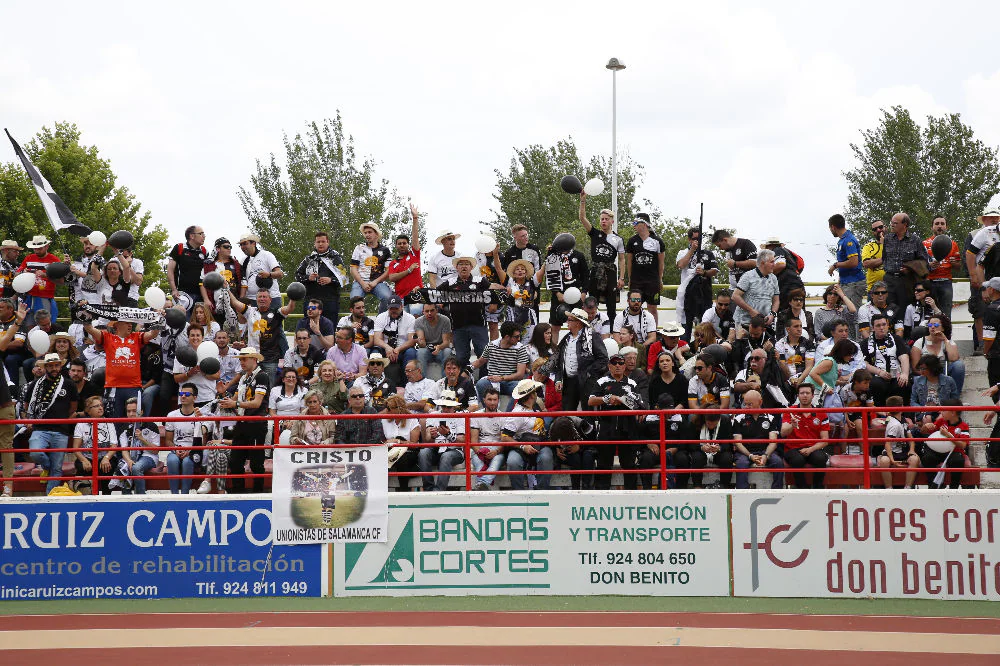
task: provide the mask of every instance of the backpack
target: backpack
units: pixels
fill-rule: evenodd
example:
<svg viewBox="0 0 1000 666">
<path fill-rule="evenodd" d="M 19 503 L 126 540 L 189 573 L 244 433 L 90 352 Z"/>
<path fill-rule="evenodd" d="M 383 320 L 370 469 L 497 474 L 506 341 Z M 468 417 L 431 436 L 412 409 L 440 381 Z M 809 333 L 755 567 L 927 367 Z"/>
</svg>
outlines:
<svg viewBox="0 0 1000 666">
<path fill-rule="evenodd" d="M 801 256 L 791 251 L 786 248 L 783 248 L 785 251 L 794 262 L 795 264 L 796 270 L 800 275 L 803 271 L 805 266 L 804 261 Z"/>
</svg>

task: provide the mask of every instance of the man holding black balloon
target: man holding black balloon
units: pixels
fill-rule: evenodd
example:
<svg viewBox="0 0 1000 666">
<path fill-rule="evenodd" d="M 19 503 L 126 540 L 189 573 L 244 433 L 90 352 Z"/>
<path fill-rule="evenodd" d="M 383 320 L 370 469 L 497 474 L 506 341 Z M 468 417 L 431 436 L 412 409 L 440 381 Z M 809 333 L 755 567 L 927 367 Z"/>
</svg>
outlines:
<svg viewBox="0 0 1000 666">
<path fill-rule="evenodd" d="M 247 342 L 249 346 L 259 350 L 262 357 L 260 366 L 272 384 L 277 378 L 278 361 L 284 356 L 280 344 L 280 338 L 284 338 L 283 321 L 295 308 L 296 301 L 305 298 L 305 286 L 297 282 L 292 282 L 287 289 L 288 303 L 276 310 L 271 309 L 272 295 L 262 287 L 256 294 L 256 306 L 249 306 L 238 300 L 232 302 L 233 309 L 247 321 Z"/>
<path fill-rule="evenodd" d="M 609 209 L 602 209 L 599 214 L 599 228 L 594 227 L 586 217 L 586 192 L 580 191 L 580 200 L 579 219 L 591 240 L 591 256 L 592 264 L 590 276 L 589 292 L 592 296 L 605 301 L 608 321 L 615 321 L 620 290 L 623 286 L 625 248 L 623 239 L 614 232 L 614 212 Z"/>
<path fill-rule="evenodd" d="M 952 314 L 953 302 L 953 268 L 960 265 L 961 257 L 957 243 L 948 236 L 948 224 L 944 216 L 937 216 L 932 222 L 932 236 L 922 241 L 927 251 L 929 263 L 929 273 L 926 279 L 931 282 L 931 294 L 935 302 L 942 312 L 950 318 Z M 941 237 L 937 244 L 936 252 L 934 240 Z M 944 255 L 939 259 L 938 254 Z"/>
<path fill-rule="evenodd" d="M 135 332 L 133 322 L 114 319 L 110 319 L 106 332 L 93 327 L 92 322 L 85 323 L 84 329 L 97 345 L 102 345 L 106 354 L 104 402 L 111 405 L 110 416 L 114 418 L 124 418 L 126 414 L 126 401 L 130 398 L 140 399 L 142 385 L 140 360 L 142 347 L 159 335 L 159 331 L 153 330 L 142 332 Z"/>
</svg>

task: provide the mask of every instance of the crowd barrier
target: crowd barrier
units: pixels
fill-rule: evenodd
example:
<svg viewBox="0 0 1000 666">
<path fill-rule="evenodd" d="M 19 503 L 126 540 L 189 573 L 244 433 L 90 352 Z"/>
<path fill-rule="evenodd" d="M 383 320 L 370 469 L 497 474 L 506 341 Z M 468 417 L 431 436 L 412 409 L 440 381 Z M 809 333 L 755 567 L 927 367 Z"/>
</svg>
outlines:
<svg viewBox="0 0 1000 666">
<path fill-rule="evenodd" d="M 713 468 L 680 468 L 669 464 L 667 448 L 681 444 L 698 444 L 701 440 L 666 437 L 666 416 L 679 413 L 688 415 L 713 413 L 732 414 L 731 410 L 706 409 L 678 410 L 557 411 L 532 413 L 539 417 L 577 416 L 597 417 L 657 415 L 658 419 L 658 438 L 651 439 L 582 440 L 573 443 L 588 446 L 607 446 L 657 444 L 659 458 L 657 467 L 620 469 L 575 470 L 557 467 L 553 470 L 489 471 L 497 476 L 524 475 L 602 475 L 623 473 L 656 475 L 658 490 L 669 489 L 669 477 L 678 474 L 696 474 L 717 471 Z M 868 417 L 886 413 L 885 407 L 848 407 L 823 410 L 828 413 L 863 414 L 861 436 L 836 436 L 827 440 L 832 454 L 831 463 L 825 468 L 784 466 L 778 473 L 825 472 L 828 486 L 859 485 L 866 489 L 872 487 L 872 475 L 879 477 L 885 470 L 872 466 L 868 455 L 850 455 L 837 453 L 840 444 L 861 444 L 861 451 L 869 451 L 871 446 L 889 441 L 882 430 L 872 430 Z M 15 425 L 29 425 L 46 423 L 90 423 L 95 462 L 111 447 L 100 447 L 97 423 L 104 422 L 119 424 L 140 423 L 190 422 L 189 417 L 140 417 L 134 419 L 16 420 Z M 143 476 L 118 476 L 132 480 L 140 478 L 153 482 L 174 479 L 246 479 L 264 478 L 269 487 L 271 473 L 257 474 L 247 470 L 233 474 L 165 474 L 162 466 Z M 272 423 L 275 434 L 281 431 L 281 424 L 303 419 L 324 420 L 384 419 L 386 414 L 342 414 L 318 416 L 240 416 L 239 421 L 263 421 Z M 476 413 L 447 414 L 429 413 L 410 416 L 430 421 L 454 418 L 464 419 L 466 433 L 470 432 L 475 421 L 483 418 L 524 417 L 525 413 Z M 465 490 L 472 490 L 474 477 L 479 473 L 470 463 L 474 446 L 467 440 L 454 446 L 463 450 L 465 462 L 464 469 L 447 472 L 432 471 L 433 475 L 463 476 Z M 41 470 L 30 463 L 17 463 L 15 471 L 15 490 L 27 488 L 33 483 L 37 484 Z M 975 467 L 966 454 L 962 486 L 977 487 L 982 472 L 1000 472 L 1000 468 Z M 99 494 L 100 482 L 112 479 L 112 474 L 101 473 L 99 464 L 93 464 L 90 476 L 92 494 Z M 940 468 L 890 468 L 894 479 L 909 472 L 938 473 Z M 794 409 L 740 409 L 739 413 L 781 415 Z M 756 475 L 775 473 L 771 467 L 752 467 L 748 469 L 724 469 Z M 201 416 L 194 420 L 205 422 L 233 422 L 234 416 Z M 961 412 L 996 412 L 996 406 L 963 406 Z M 389 471 L 390 478 L 425 476 L 421 471 Z M 252 450 L 260 447 L 235 443 L 215 448 L 235 450 Z M 71 458 L 68 454 L 63 467 L 66 477 L 76 477 Z M 410 448 L 437 448 L 440 443 L 407 443 Z M 927 412 L 924 407 L 902 407 L 897 410 L 907 413 Z M 341 448 L 379 445 L 383 442 L 336 445 Z M 309 448 L 295 445 L 270 444 L 266 448 Z M 132 447 L 132 451 L 145 450 L 163 451 L 167 447 Z M 744 444 L 766 443 L 771 440 L 743 439 Z M 782 437 L 778 442 L 804 441 Z M 77 449 L 46 449 L 71 453 Z M 920 442 L 925 438 L 916 437 L 905 440 Z M 28 454 L 28 450 L 22 446 L 17 452 Z M 971 441 L 989 441 L 989 438 L 978 438 Z M 735 440 L 717 440 L 725 444 Z"/>
</svg>

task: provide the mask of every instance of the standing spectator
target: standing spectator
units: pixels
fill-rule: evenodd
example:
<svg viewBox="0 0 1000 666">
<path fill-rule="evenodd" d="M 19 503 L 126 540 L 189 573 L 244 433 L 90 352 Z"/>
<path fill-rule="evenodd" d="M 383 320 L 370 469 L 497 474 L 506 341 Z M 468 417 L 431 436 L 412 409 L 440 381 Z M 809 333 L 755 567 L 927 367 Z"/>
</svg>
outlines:
<svg viewBox="0 0 1000 666">
<path fill-rule="evenodd" d="M 192 225 L 185 229 L 185 243 L 180 243 L 173 247 L 168 255 L 167 276 L 171 294 L 175 303 L 180 303 L 180 293 L 186 293 L 190 299 L 189 310 L 191 305 L 202 300 L 200 281 L 205 262 L 208 258 L 208 252 L 202 244 L 205 239 L 205 232 L 200 226 Z"/>
<path fill-rule="evenodd" d="M 952 313 L 953 303 L 953 288 L 952 283 L 955 277 L 952 269 L 961 266 L 961 258 L 957 242 L 952 240 L 950 253 L 940 262 L 934 258 L 932 251 L 933 240 L 940 235 L 948 235 L 948 222 L 943 216 L 936 216 L 932 222 L 932 235 L 923 241 L 928 256 L 929 266 L 929 273 L 927 278 L 931 283 L 931 294 L 943 313 L 950 317 Z"/>
<path fill-rule="evenodd" d="M 236 409 L 238 416 L 265 416 L 267 412 L 267 400 L 271 387 L 271 378 L 258 364 L 265 358 L 251 345 L 240 350 L 238 354 L 242 371 L 235 396 L 221 400 L 219 406 L 224 409 Z M 245 474 L 245 463 L 249 458 L 251 473 L 264 475 L 264 446 L 267 430 L 267 421 L 249 421 L 237 418 L 233 431 L 233 441 L 238 441 L 242 445 L 255 447 L 251 449 L 237 449 L 232 451 L 230 458 L 230 474 Z M 232 488 L 234 492 L 245 492 L 245 477 L 240 476 L 232 480 Z M 264 476 L 256 476 L 253 481 L 254 493 L 264 492 Z"/>
<path fill-rule="evenodd" d="M 132 277 L 130 268 L 120 260 L 120 251 L 104 265 L 103 277 L 96 287 L 102 303 L 130 307 L 138 307 L 138 300 L 133 300 L 129 297 Z"/>
<path fill-rule="evenodd" d="M 436 244 L 442 246 L 442 250 L 431 257 L 429 261 L 428 279 L 432 288 L 440 288 L 441 284 L 457 272 L 453 262 L 456 257 L 455 250 L 455 243 L 462 234 L 454 233 L 450 229 L 446 229 L 434 239 Z"/>
<path fill-rule="evenodd" d="M 533 330 L 527 347 L 530 361 L 533 363 L 535 360 L 542 359 L 547 362 L 555 351 L 555 346 L 553 342 L 551 325 L 547 323 L 539 323 Z"/>
<path fill-rule="evenodd" d="M 10 298 L 17 295 L 12 286 L 12 280 L 17 273 L 20 265 L 20 253 L 24 248 L 20 247 L 17 241 L 8 239 L 0 243 L 0 287 L 2 290 L 0 297 L 5 298 Z"/>
<path fill-rule="evenodd" d="M 167 414 L 167 419 L 179 419 L 183 418 L 189 420 L 166 421 L 163 447 L 170 449 L 166 462 L 168 475 L 193 475 L 196 463 L 195 456 L 198 452 L 194 448 L 201 445 L 201 431 L 202 425 L 197 419 L 202 413 L 195 405 L 199 398 L 198 386 L 193 383 L 184 383 L 178 391 L 179 408 Z M 193 482 L 193 478 L 173 479 L 168 480 L 171 494 L 189 494 Z"/>
<path fill-rule="evenodd" d="M 965 245 L 965 261 L 970 280 L 970 295 L 968 309 L 974 320 L 973 337 L 974 355 L 983 355 L 983 317 L 985 306 L 982 298 L 983 282 L 1000 275 L 1000 252 L 994 251 L 1000 238 L 1000 210 L 990 208 L 977 218 L 983 228 L 969 233 Z"/>
<path fill-rule="evenodd" d="M 569 313 L 567 322 L 568 332 L 559 343 L 550 365 L 555 376 L 556 388 L 563 394 L 563 410 L 578 410 L 580 404 L 588 405 L 588 396 L 592 395 L 598 380 L 606 371 L 608 352 L 601 336 L 590 328 L 586 313 L 580 309 L 574 309 Z"/>
<path fill-rule="evenodd" d="M 388 263 L 388 281 L 393 283 L 396 295 L 408 306 L 412 315 L 419 316 L 421 309 L 418 301 L 414 301 L 412 291 L 423 288 L 423 280 L 421 266 L 421 249 L 419 239 L 419 219 L 418 210 L 415 205 L 409 204 L 412 217 L 412 227 L 411 236 L 401 234 L 396 237 L 395 242 L 398 258 Z"/>
<path fill-rule="evenodd" d="M 780 453 L 778 438 L 780 427 L 780 417 L 764 413 L 739 413 L 733 419 L 733 447 L 735 451 L 735 466 L 737 470 L 744 470 L 751 468 L 768 468 L 779 470 L 785 465 Z M 758 391 L 748 391 L 743 398 L 744 408 L 750 410 L 761 409 L 762 397 Z M 749 489 L 749 475 L 746 471 L 737 471 L 736 476 L 736 489 Z M 771 474 L 771 489 L 781 489 L 783 485 L 783 473 L 776 471 Z"/>
<path fill-rule="evenodd" d="M 525 378 L 529 361 L 527 349 L 521 343 L 521 332 L 514 322 L 504 322 L 500 330 L 500 340 L 488 344 L 483 354 L 472 365 L 477 368 L 486 367 L 486 371 L 476 384 L 477 395 L 481 404 L 487 388 L 491 387 L 499 391 L 500 395 L 511 395 L 514 388 L 519 381 Z"/>
<path fill-rule="evenodd" d="M 615 321 L 620 289 L 624 286 L 625 248 L 623 239 L 614 232 L 614 212 L 609 209 L 602 209 L 599 214 L 599 229 L 594 227 L 586 217 L 586 193 L 580 192 L 580 202 L 579 219 L 591 240 L 591 272 L 587 291 L 596 299 L 604 301 L 609 321 Z"/>
<path fill-rule="evenodd" d="M 256 292 L 256 306 L 249 306 L 238 300 L 232 303 L 236 312 L 244 317 L 247 323 L 247 341 L 249 346 L 259 350 L 262 357 L 261 367 L 271 383 L 276 377 L 278 362 L 283 355 L 279 345 L 279 338 L 284 338 L 283 320 L 295 309 L 295 301 L 289 298 L 288 303 L 275 311 L 271 307 L 271 294 L 263 288 Z"/>
<path fill-rule="evenodd" d="M 686 362 L 685 353 L 690 351 L 688 343 L 682 339 L 685 333 L 684 327 L 674 322 L 667 322 L 664 326 L 656 330 L 655 340 L 647 348 L 640 367 L 650 374 L 654 371 L 657 358 L 661 351 L 666 351 L 674 355 L 679 367 Z"/>
<path fill-rule="evenodd" d="M 371 334 L 374 328 L 374 321 L 365 314 L 364 296 L 352 296 L 350 300 L 350 310 L 348 314 L 341 318 L 337 324 L 337 328 L 346 327 L 350 327 L 354 332 L 354 341 L 366 350 L 371 350 L 374 345 L 374 340 Z"/>
<path fill-rule="evenodd" d="M 121 418 L 125 416 L 125 403 L 129 397 L 139 398 L 143 384 L 141 376 L 141 350 L 144 345 L 158 336 L 160 332 L 153 330 L 137 333 L 132 322 L 112 319 L 109 323 L 107 331 L 98 330 L 88 323 L 84 328 L 96 345 L 101 345 L 105 353 L 105 403 L 112 406 L 110 411 L 113 418 Z"/>
<path fill-rule="evenodd" d="M 454 445 L 466 442 L 465 420 L 452 416 L 460 404 L 453 393 L 445 391 L 434 403 L 446 418 L 429 419 L 424 436 L 424 442 L 437 443 L 438 447 L 422 447 L 418 453 L 418 468 L 423 474 L 423 490 L 427 492 L 432 490 L 447 491 L 451 477 L 450 474 L 455 466 L 463 463 L 465 459 L 462 447 Z M 435 476 L 431 475 L 435 468 L 440 473 Z"/>
<path fill-rule="evenodd" d="M 716 295 L 715 306 L 705 311 L 701 319 L 701 323 L 711 323 L 715 330 L 716 336 L 724 340 L 729 340 L 731 337 L 730 333 L 734 331 L 735 325 L 733 320 L 732 293 L 731 289 L 722 289 Z"/>
<path fill-rule="evenodd" d="M 876 220 L 871 227 L 873 239 L 862 248 L 861 256 L 862 264 L 866 272 L 866 283 L 867 291 L 870 292 L 876 282 L 884 280 L 884 272 L 882 268 L 883 258 L 883 241 L 885 233 L 885 223 L 881 220 Z"/>
<path fill-rule="evenodd" d="M 385 409 L 386 400 L 392 395 L 397 394 L 397 387 L 395 382 L 384 373 L 388 360 L 380 354 L 375 353 L 368 357 L 368 372 L 354 381 L 352 388 L 360 388 L 364 391 L 366 399 L 375 411 L 380 412 Z"/>
<path fill-rule="evenodd" d="M 122 266 L 124 275 L 126 268 L 129 275 L 127 280 L 128 284 L 128 291 L 127 298 L 138 306 L 140 291 L 140 287 L 144 278 L 144 262 L 134 256 L 134 250 L 131 246 L 121 250 L 118 254 L 118 259 Z"/>
<path fill-rule="evenodd" d="M 635 233 L 626 244 L 626 270 L 630 293 L 637 291 L 641 294 L 654 321 L 658 323 L 658 311 L 664 267 L 664 255 L 665 247 L 662 241 L 651 233 L 648 220 L 637 216 L 633 223 Z"/>
<path fill-rule="evenodd" d="M 829 218 L 829 228 L 832 235 L 838 238 L 835 263 L 834 261 L 827 271 L 831 277 L 836 270 L 839 276 L 839 284 L 846 300 L 850 300 L 857 307 L 863 304 L 867 290 L 864 270 L 861 264 L 860 244 L 854 234 L 846 228 L 846 221 L 842 214 L 835 214 Z"/>
<path fill-rule="evenodd" d="M 391 259 L 391 253 L 381 242 L 381 230 L 375 223 L 365 223 L 359 228 L 365 239 L 364 243 L 358 244 L 353 251 L 350 263 L 350 272 L 354 282 L 351 288 L 351 297 L 355 297 L 373 293 L 379 301 L 378 312 L 386 310 L 386 304 L 392 293 L 391 289 L 385 281 L 388 276 L 386 269 L 387 262 Z"/>
<path fill-rule="evenodd" d="M 245 257 L 241 265 L 243 277 L 241 284 L 241 298 L 253 300 L 261 290 L 270 294 L 271 299 L 276 299 L 280 297 L 280 290 L 278 281 L 285 276 L 282 269 L 274 254 L 260 247 L 260 237 L 253 233 L 248 233 L 240 236 L 239 245 Z"/>
<path fill-rule="evenodd" d="M 27 255 L 19 267 L 19 272 L 29 271 L 34 273 L 36 278 L 34 286 L 24 298 L 28 305 L 29 312 L 33 312 L 43 309 L 48 310 L 53 321 L 58 318 L 58 307 L 55 300 L 55 292 L 56 284 L 46 275 L 46 265 L 60 262 L 60 258 L 49 252 L 50 242 L 44 235 L 35 235 L 32 240 L 26 244 L 28 249 L 33 250 L 32 254 Z"/>
<path fill-rule="evenodd" d="M 70 272 L 74 279 L 68 279 L 67 284 L 69 288 L 71 303 L 78 303 L 82 301 L 93 304 L 102 303 L 96 287 L 102 278 L 102 273 L 105 262 L 102 253 L 106 246 L 96 246 L 89 242 L 89 238 L 85 236 L 79 239 L 84 250 L 78 261 L 72 261 L 68 254 L 64 256 L 64 261 L 70 264 Z"/>
<path fill-rule="evenodd" d="M 423 305 L 423 315 L 414 321 L 414 334 L 416 338 L 416 357 L 423 373 L 427 375 L 429 364 L 437 363 L 442 366 L 442 373 L 444 364 L 453 352 L 452 341 L 453 337 L 451 319 L 439 313 L 439 305 L 428 303 Z"/>
<path fill-rule="evenodd" d="M 479 302 L 459 303 L 454 301 L 450 308 L 456 357 L 462 366 L 468 365 L 470 357 L 470 346 L 477 357 L 481 355 L 489 341 L 486 325 L 485 303 Z M 460 292 L 480 292 L 499 287 L 499 285 L 492 285 L 481 276 L 471 274 L 476 262 L 473 257 L 461 256 L 454 259 L 454 264 L 458 272 L 440 287 L 445 290 Z"/>
<path fill-rule="evenodd" d="M 313 377 L 318 366 L 326 357 L 323 351 L 312 345 L 308 331 L 299 329 L 295 332 L 294 345 L 285 354 L 283 358 L 283 370 L 294 369 L 300 381 L 307 382 Z"/>
<path fill-rule="evenodd" d="M 437 383 L 437 395 L 442 395 L 447 391 L 453 392 L 463 410 L 474 411 L 479 408 L 478 397 L 472 380 L 462 372 L 462 365 L 454 356 L 445 361 L 444 370 L 444 376 Z"/>
<path fill-rule="evenodd" d="M 776 237 L 771 237 L 765 241 L 764 248 L 773 251 L 775 255 L 775 265 L 774 272 L 777 277 L 779 286 L 779 311 L 789 307 L 792 294 L 798 291 L 804 291 L 804 285 L 799 274 L 797 255 L 785 248 L 783 243 Z M 862 292 L 861 299 L 865 296 Z"/>
<path fill-rule="evenodd" d="M 994 387 L 1000 384 L 1000 344 L 996 343 L 997 332 L 1000 328 L 1000 277 L 994 277 L 984 282 L 983 299 L 986 304 L 983 320 L 983 335 L 984 351 L 987 361 L 987 371 L 989 386 Z M 994 394 L 994 401 L 996 404 L 999 394 Z"/>
<path fill-rule="evenodd" d="M 511 229 L 513 245 L 502 253 L 500 263 L 502 268 L 508 270 L 512 261 L 519 259 L 524 259 L 532 264 L 532 274 L 541 269 L 542 263 L 541 252 L 537 246 L 529 242 L 529 236 L 527 226 L 520 224 L 516 224 Z"/>
<path fill-rule="evenodd" d="M 504 420 L 501 432 L 501 441 L 508 445 L 507 458 L 508 471 L 513 472 L 509 477 L 512 490 L 524 490 L 527 486 L 527 477 L 523 472 L 527 470 L 536 470 L 543 473 L 537 476 L 537 490 L 548 490 L 551 485 L 551 474 L 544 473 L 554 469 L 555 456 L 551 446 L 545 446 L 544 420 L 536 413 L 537 391 L 543 386 L 530 379 L 525 379 L 518 384 L 512 393 L 515 404 L 510 413 L 515 414 L 525 414 L 521 416 L 509 416 Z"/>
<path fill-rule="evenodd" d="M 309 334 L 311 343 L 316 348 L 324 351 L 335 345 L 335 330 L 334 322 L 325 316 L 324 302 L 317 298 L 308 299 L 305 309 L 305 316 L 296 324 L 296 331 L 305 331 Z"/>
<path fill-rule="evenodd" d="M 794 468 L 802 468 L 807 465 L 814 468 L 826 468 L 830 455 L 825 451 L 830 433 L 830 423 L 826 413 L 813 409 L 813 402 L 815 387 L 809 383 L 803 383 L 797 389 L 798 401 L 792 410 L 783 414 L 781 428 L 781 437 L 790 439 L 784 443 L 784 459 L 788 466 Z M 802 489 L 808 487 L 805 472 L 795 470 L 793 474 L 796 488 Z M 820 489 L 824 487 L 825 473 L 813 472 L 812 489 Z"/>
<path fill-rule="evenodd" d="M 242 265 L 232 257 L 232 244 L 226 237 L 221 237 L 215 240 L 213 252 L 203 265 L 199 288 L 202 296 L 202 300 L 210 306 L 214 312 L 216 321 L 221 325 L 225 325 L 231 336 L 235 335 L 238 331 L 238 325 L 235 319 L 235 314 L 230 305 L 231 301 L 239 297 L 243 278 Z M 205 276 L 214 272 L 223 277 L 223 288 L 209 292 L 204 286 L 203 281 Z"/>
<path fill-rule="evenodd" d="M 13 479 L 14 466 L 13 441 L 15 428 L 13 421 L 16 417 L 15 402 L 11 392 L 17 386 L 8 381 L 6 377 L 0 376 L 0 465 L 2 469 L 4 483 L 0 497 L 13 497 Z M 4 331 L 2 338 L 10 336 L 8 332 Z"/>
<path fill-rule="evenodd" d="M 415 348 L 417 340 L 414 334 L 415 324 L 415 319 L 413 315 L 405 311 L 403 299 L 397 295 L 392 295 L 387 302 L 387 310 L 377 315 L 375 319 L 374 336 L 375 340 L 374 346 L 383 350 L 388 362 L 394 365 L 396 376 L 402 376 L 401 368 L 408 362 L 417 356 Z"/>
<path fill-rule="evenodd" d="M 163 372 L 163 362 L 162 351 L 157 342 L 150 340 L 140 349 L 140 378 L 142 383 L 141 392 L 141 406 L 142 416 L 147 417 L 151 415 L 158 399 Z M 80 378 L 82 379 L 85 373 L 85 364 L 81 360 Z M 126 399 L 126 409 L 128 404 Z"/>
<path fill-rule="evenodd" d="M 884 248 L 883 267 L 885 271 L 885 278 L 889 291 L 889 300 L 895 302 L 900 309 L 913 302 L 912 284 L 914 280 L 926 276 L 927 260 L 927 253 L 920 238 L 910 230 L 911 224 L 910 217 L 905 213 L 897 213 L 891 218 L 890 233 L 885 237 Z"/>
<path fill-rule="evenodd" d="M 317 231 L 314 235 L 314 251 L 305 257 L 295 271 L 295 279 L 306 286 L 306 308 L 314 299 L 318 300 L 326 317 L 332 321 L 339 320 L 339 313 L 341 289 L 346 285 L 346 278 L 341 269 L 344 260 L 339 253 L 330 246 L 329 235 L 326 231 Z"/>
<path fill-rule="evenodd" d="M 196 303 L 191 309 L 190 318 L 188 322 L 185 326 L 182 335 L 178 338 L 178 342 L 181 347 L 187 346 L 187 333 L 191 325 L 197 325 L 202 327 L 204 332 L 204 339 L 214 339 L 215 336 L 221 329 L 220 325 L 213 318 L 209 306 L 203 303 Z"/>
<path fill-rule="evenodd" d="M 642 309 L 644 298 L 642 291 L 630 289 L 627 295 L 627 308 L 617 315 L 612 326 L 613 331 L 617 333 L 625 326 L 629 326 L 634 333 L 639 343 L 647 346 L 655 342 L 656 330 L 656 320 L 650 312 Z"/>
<path fill-rule="evenodd" d="M 561 325 L 565 322 L 564 317 L 559 315 L 565 308 L 559 309 L 558 305 L 564 302 L 563 294 L 568 288 L 575 287 L 584 293 L 589 272 L 585 256 L 579 251 L 575 249 L 565 252 L 556 252 L 550 248 L 544 261 L 544 268 L 546 284 L 551 294 L 549 323 L 555 328 L 553 335 L 558 339 Z"/>
<path fill-rule="evenodd" d="M 404 371 L 407 381 L 404 388 L 403 395 L 406 408 L 413 413 L 422 413 L 430 411 L 433 399 L 438 396 L 437 383 L 423 376 L 420 365 L 417 361 L 410 361 L 405 366 Z"/>
<path fill-rule="evenodd" d="M 617 411 L 647 408 L 638 394 L 636 383 L 627 376 L 625 359 L 620 353 L 609 357 L 606 375 L 597 380 L 596 387 L 587 399 L 587 404 L 598 412 Z M 622 470 L 636 469 L 637 458 L 643 445 L 617 444 L 613 442 L 638 438 L 637 428 L 638 424 L 634 416 L 603 416 L 598 419 L 598 440 L 605 443 L 599 446 L 597 452 L 597 470 L 611 472 L 616 451 Z M 596 475 L 594 486 L 596 490 L 609 490 L 611 485 L 611 473 Z M 637 490 L 638 476 L 633 473 L 627 473 L 623 476 L 625 489 Z"/>
<path fill-rule="evenodd" d="M 757 247 L 748 239 L 733 237 L 725 228 L 714 231 L 711 241 L 720 251 L 728 254 L 726 264 L 729 269 L 730 288 L 735 289 L 740 279 L 744 273 L 754 268 L 757 264 Z"/>
<path fill-rule="evenodd" d="M 83 412 L 81 408 L 86 404 L 86 400 L 92 396 L 101 396 L 103 391 L 103 387 L 98 387 L 92 382 L 86 379 L 86 364 L 81 358 L 74 358 L 67 366 L 65 371 L 68 377 L 77 390 L 78 398 L 78 412 L 74 413 L 75 418 L 83 417 Z"/>
<path fill-rule="evenodd" d="M 873 376 L 871 388 L 876 404 L 882 406 L 889 395 L 904 395 L 910 379 L 909 349 L 904 341 L 890 331 L 888 318 L 877 314 L 872 321 L 873 334 L 862 342 L 862 350 L 869 370 Z"/>
<path fill-rule="evenodd" d="M 916 442 L 912 440 L 906 441 L 908 433 L 903 422 L 903 413 L 896 408 L 903 407 L 904 402 L 902 396 L 890 396 L 887 400 L 886 407 L 890 408 L 886 419 L 885 432 L 886 442 L 880 446 L 881 452 L 876 461 L 877 467 L 885 469 L 905 468 L 912 469 L 921 466 L 920 456 L 916 452 Z M 913 488 L 917 473 L 908 470 L 905 477 L 905 489 Z M 887 471 L 881 473 L 884 487 L 889 490 L 894 486 L 891 473 Z M 869 448 L 875 449 L 877 445 L 873 445 Z"/>
<path fill-rule="evenodd" d="M 718 267 L 713 254 L 702 248 L 699 228 L 692 227 L 687 231 L 688 245 L 677 252 L 676 265 L 680 272 L 680 284 L 678 288 L 676 300 L 677 305 L 676 310 L 677 322 L 688 331 L 693 331 L 694 326 L 701 321 L 701 316 L 712 301 L 712 280 L 718 273 Z"/>
<path fill-rule="evenodd" d="M 338 371 L 343 374 L 345 380 L 350 383 L 367 372 L 367 362 L 368 354 L 362 346 L 354 341 L 355 331 L 349 327 L 342 327 L 337 329 L 335 336 L 335 345 L 327 351 L 326 358 L 333 363 Z"/>
<path fill-rule="evenodd" d="M 779 303 L 779 291 L 777 278 L 773 275 L 774 263 L 774 253 L 769 250 L 762 250 L 756 255 L 757 268 L 743 273 L 733 293 L 732 300 L 737 307 L 734 313 L 734 321 L 737 325 L 746 326 L 752 317 L 759 315 L 765 318 L 766 325 L 770 327 L 774 322 Z"/>
<path fill-rule="evenodd" d="M 58 354 L 46 354 L 43 360 L 45 374 L 26 385 L 22 400 L 24 419 L 71 419 L 77 410 L 78 394 L 72 382 L 61 373 L 62 362 Z M 36 424 L 30 427 L 29 446 L 31 459 L 42 471 L 43 480 L 47 477 L 46 494 L 50 493 L 60 482 L 65 451 L 52 451 L 47 453 L 46 449 L 68 449 L 69 437 L 74 424 L 68 423 Z"/>
<path fill-rule="evenodd" d="M 510 295 L 510 299 L 506 307 L 506 320 L 514 323 L 520 326 L 524 337 L 530 338 L 538 321 L 538 314 L 533 306 L 538 301 L 543 270 L 533 271 L 531 263 L 523 259 L 516 259 L 512 261 L 504 268 L 499 265 L 500 259 L 496 249 L 493 254 L 495 258 L 497 282 L 505 288 Z"/>
</svg>

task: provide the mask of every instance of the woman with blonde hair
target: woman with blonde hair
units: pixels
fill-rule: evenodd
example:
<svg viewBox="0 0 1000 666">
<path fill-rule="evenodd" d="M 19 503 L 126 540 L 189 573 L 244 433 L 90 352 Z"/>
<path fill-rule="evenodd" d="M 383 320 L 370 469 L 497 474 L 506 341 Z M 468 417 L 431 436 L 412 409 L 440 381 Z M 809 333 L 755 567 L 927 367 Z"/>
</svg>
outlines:
<svg viewBox="0 0 1000 666">
<path fill-rule="evenodd" d="M 334 419 L 310 418 L 291 421 L 291 433 L 290 444 L 295 445 L 327 445 L 335 443 L 335 431 L 336 423 Z M 305 407 L 300 414 L 313 417 L 320 417 L 328 415 L 328 411 L 322 405 L 323 394 L 314 388 L 306 393 L 303 400 Z"/>
<path fill-rule="evenodd" d="M 342 414 L 347 408 L 347 388 L 344 378 L 343 373 L 339 371 L 332 360 L 325 360 L 319 364 L 311 387 L 322 395 L 322 406 L 333 414 Z"/>
<path fill-rule="evenodd" d="M 386 400 L 386 410 L 383 422 L 383 431 L 389 451 L 388 467 L 395 473 L 418 472 L 418 456 L 419 448 L 413 445 L 419 442 L 422 429 L 419 420 L 414 418 L 407 408 L 405 398 L 395 393 Z M 410 476 L 398 476 L 399 491 L 404 492 L 409 491 Z"/>
</svg>

